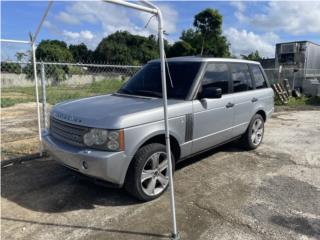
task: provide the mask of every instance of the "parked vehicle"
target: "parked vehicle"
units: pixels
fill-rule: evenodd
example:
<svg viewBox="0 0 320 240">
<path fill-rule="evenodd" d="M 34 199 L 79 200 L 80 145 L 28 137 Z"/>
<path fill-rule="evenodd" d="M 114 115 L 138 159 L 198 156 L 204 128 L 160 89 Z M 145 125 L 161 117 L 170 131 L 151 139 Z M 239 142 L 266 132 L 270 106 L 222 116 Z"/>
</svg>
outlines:
<svg viewBox="0 0 320 240">
<path fill-rule="evenodd" d="M 161 81 L 159 60 L 152 60 L 137 73 L 117 92 L 113 94 L 86 98 L 62 103 L 55 105 L 51 112 L 50 127 L 44 134 L 43 138 L 45 147 L 55 160 L 76 171 L 100 180 L 104 180 L 118 187 L 124 186 L 128 192 L 140 200 L 147 201 L 158 197 L 168 188 L 168 165 L 165 144 Z M 255 149 L 261 144 L 264 132 L 264 124 L 274 110 L 274 94 L 268 83 L 266 75 L 258 62 L 233 59 L 203 58 L 197 57 L 180 57 L 168 59 L 167 72 L 168 110 L 173 168 L 176 163 L 193 155 L 234 140 L 240 138 L 246 149 Z"/>
</svg>

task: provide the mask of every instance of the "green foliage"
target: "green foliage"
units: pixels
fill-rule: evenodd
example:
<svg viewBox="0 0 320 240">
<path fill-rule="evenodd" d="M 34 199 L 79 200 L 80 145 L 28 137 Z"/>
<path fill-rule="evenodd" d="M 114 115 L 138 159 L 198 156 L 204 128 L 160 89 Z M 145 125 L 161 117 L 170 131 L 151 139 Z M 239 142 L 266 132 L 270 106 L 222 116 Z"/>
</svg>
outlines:
<svg viewBox="0 0 320 240">
<path fill-rule="evenodd" d="M 179 42 L 175 42 L 171 48 L 169 50 L 167 55 L 169 56 L 167 57 L 187 56 L 194 55 L 196 51 L 188 42 L 182 41 L 177 41 Z"/>
<path fill-rule="evenodd" d="M 211 55 L 215 57 L 230 57 L 229 44 L 225 36 L 222 35 L 222 23 L 223 19 L 221 14 L 217 10 L 208 8 L 199 13 L 195 16 L 193 25 L 195 29 L 189 29 L 182 32 L 181 40 L 187 42 L 195 49 L 197 54 L 204 55 Z"/>
<path fill-rule="evenodd" d="M 307 97 L 303 95 L 302 97 L 298 98 L 290 97 L 286 106 L 292 107 L 296 107 L 308 105 L 313 106 L 320 106 L 320 97 L 316 96 L 311 97 Z M 278 99 L 275 101 L 275 105 L 276 105 L 280 106 L 284 104 L 279 100 Z"/>
<path fill-rule="evenodd" d="M 251 54 L 245 55 L 241 55 L 243 59 L 255 61 L 260 61 L 262 58 L 257 50 L 254 52 L 249 53 Z"/>
<path fill-rule="evenodd" d="M 42 40 L 39 44 L 36 50 L 36 59 L 42 61 L 46 61 L 67 62 L 72 62 L 73 58 L 72 54 L 68 48 L 66 43 L 62 41 L 56 40 Z"/>
<path fill-rule="evenodd" d="M 195 15 L 193 24 L 195 28 L 199 31 L 200 31 L 203 36 L 209 36 L 211 35 L 216 36 L 220 36 L 222 33 L 222 20 L 223 20 L 222 16 L 219 12 L 219 11 L 215 9 L 208 8 Z"/>
<path fill-rule="evenodd" d="M 20 64 L 16 63 L 5 62 L 1 62 L 1 72 L 4 73 L 13 73 L 20 74 L 22 72 L 22 68 L 21 68 Z"/>
<path fill-rule="evenodd" d="M 47 101 L 50 104 L 55 104 L 63 101 L 102 94 L 112 93 L 116 91 L 122 86 L 123 82 L 120 80 L 116 80 L 106 79 L 106 80 L 94 82 L 90 84 L 75 86 L 67 86 L 62 84 L 57 86 L 50 86 L 46 87 Z M 34 101 L 34 95 L 35 95 L 33 87 L 17 87 L 13 88 L 9 88 L 3 89 L 3 95 L 1 98 L 1 107 L 7 107 L 12 106 L 18 103 L 29 102 Z M 17 94 L 21 94 L 21 98 L 16 97 Z M 14 96 L 11 99 L 10 95 Z"/>
<path fill-rule="evenodd" d="M 38 61 L 44 61 L 51 62 L 49 61 L 60 62 L 73 62 L 73 57 L 71 52 L 68 48 L 67 44 L 65 42 L 57 40 L 42 40 L 39 44 L 36 50 L 36 57 Z M 46 78 L 53 78 L 54 82 L 58 84 L 66 79 L 66 77 L 69 73 L 69 66 L 53 65 L 46 65 L 47 69 L 46 70 Z M 33 73 L 33 68 L 32 64 L 28 64 L 25 70 L 28 77 L 32 79 L 34 78 Z M 37 70 L 40 75 L 40 70 L 38 66 Z"/>
<path fill-rule="evenodd" d="M 99 44 L 95 51 L 95 57 L 99 60 L 105 62 L 121 63 L 132 64 L 143 64 L 152 59 L 159 57 L 158 52 L 157 42 L 155 36 L 152 35 L 148 37 L 145 37 L 137 35 L 133 35 L 126 31 L 117 31 L 102 40 Z"/>
<path fill-rule="evenodd" d="M 7 107 L 14 106 L 16 104 L 26 102 L 26 99 L 22 98 L 21 99 L 11 98 L 1 98 L 1 108 L 5 108 Z M 30 98 L 29 100 L 31 100 Z"/>
<path fill-rule="evenodd" d="M 83 43 L 82 43 L 78 45 L 71 45 L 70 44 L 69 49 L 72 55 L 74 61 L 79 62 L 87 63 L 91 61 L 92 61 L 93 56 L 93 52 L 90 50 L 88 50 L 87 46 Z"/>
</svg>

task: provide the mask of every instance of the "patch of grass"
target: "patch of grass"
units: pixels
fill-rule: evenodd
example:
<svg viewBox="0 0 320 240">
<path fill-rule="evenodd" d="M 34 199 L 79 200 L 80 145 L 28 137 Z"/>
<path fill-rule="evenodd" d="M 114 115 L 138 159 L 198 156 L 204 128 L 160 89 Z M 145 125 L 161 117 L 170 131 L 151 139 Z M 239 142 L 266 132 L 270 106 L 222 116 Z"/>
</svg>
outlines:
<svg viewBox="0 0 320 240">
<path fill-rule="evenodd" d="M 316 106 L 320 106 L 320 97 L 316 96 L 312 97 L 301 96 L 303 97 L 299 98 L 290 97 L 288 103 L 287 102 L 286 106 L 295 107 L 309 105 Z M 281 101 L 277 99 L 275 102 L 275 105 L 282 106 L 280 105 L 284 105 L 280 102 Z"/>
<path fill-rule="evenodd" d="M 80 98 L 97 95 L 106 94 L 112 93 L 116 91 L 122 86 L 123 82 L 119 80 L 102 80 L 104 81 L 94 82 L 90 84 L 73 86 L 62 85 L 56 86 L 48 86 L 46 89 L 47 102 L 51 104 L 55 104 L 62 101 Z M 2 89 L 1 106 L 2 108 L 12 106 L 18 103 L 21 103 L 34 101 L 35 97 L 35 89 L 32 87 L 17 87 L 13 88 L 8 88 Z M 25 96 L 17 99 L 17 94 L 17 93 Z M 41 92 L 39 98 L 41 99 Z M 41 90 L 39 87 L 39 93 Z"/>
<path fill-rule="evenodd" d="M 20 99 L 14 98 L 1 98 L 1 108 L 3 108 L 13 106 L 16 104 L 21 103 L 33 101 L 31 100 L 32 99 L 28 100 L 24 98 Z"/>
</svg>

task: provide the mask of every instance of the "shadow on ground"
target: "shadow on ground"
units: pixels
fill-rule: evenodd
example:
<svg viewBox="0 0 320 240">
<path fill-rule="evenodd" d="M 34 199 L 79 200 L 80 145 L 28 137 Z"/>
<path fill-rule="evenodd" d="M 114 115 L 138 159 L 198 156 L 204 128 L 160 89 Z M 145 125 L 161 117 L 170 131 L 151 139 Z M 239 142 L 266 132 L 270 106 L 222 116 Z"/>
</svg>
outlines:
<svg viewBox="0 0 320 240">
<path fill-rule="evenodd" d="M 109 189 L 104 187 L 82 179 L 73 174 L 71 171 L 52 160 L 33 160 L 24 163 L 7 167 L 2 169 L 1 194 L 2 197 L 16 203 L 25 208 L 30 209 L 35 211 L 53 213 L 71 211 L 81 209 L 93 209 L 94 205 L 111 206 L 118 206 L 135 204 L 138 202 L 120 189 Z"/>
<path fill-rule="evenodd" d="M 320 239 L 320 220 L 318 219 L 310 219 L 302 217 L 294 217 L 278 216 L 274 216 L 270 218 L 270 222 L 277 225 L 281 226 L 294 231 L 300 234 L 311 236 L 319 237 Z"/>
<path fill-rule="evenodd" d="M 86 179 L 84 179 L 72 173 L 71 171 L 52 160 L 47 159 L 41 160 L 34 160 L 6 167 L 2 169 L 1 194 L 2 197 L 18 204 L 23 207 L 34 211 L 51 213 L 66 212 L 81 209 L 93 209 L 94 205 L 107 206 L 123 206 L 140 203 L 129 195 L 122 189 L 113 189 L 98 185 Z M 243 151 L 231 143 L 223 147 L 218 148 L 199 155 L 177 164 L 177 171 L 220 151 Z"/>
<path fill-rule="evenodd" d="M 92 226 L 75 225 L 71 224 L 60 224 L 47 222 L 43 222 L 28 220 L 24 220 L 15 218 L 5 217 L 1 217 L 2 220 L 20 223 L 24 223 L 31 224 L 39 225 L 45 227 L 50 227 L 69 228 L 74 229 L 91 230 L 97 232 L 103 232 L 111 234 L 111 233 L 120 234 L 131 236 L 142 236 L 156 238 L 169 238 L 169 236 L 167 235 L 148 232 L 130 231 L 116 229 L 104 228 L 100 228 Z"/>
</svg>

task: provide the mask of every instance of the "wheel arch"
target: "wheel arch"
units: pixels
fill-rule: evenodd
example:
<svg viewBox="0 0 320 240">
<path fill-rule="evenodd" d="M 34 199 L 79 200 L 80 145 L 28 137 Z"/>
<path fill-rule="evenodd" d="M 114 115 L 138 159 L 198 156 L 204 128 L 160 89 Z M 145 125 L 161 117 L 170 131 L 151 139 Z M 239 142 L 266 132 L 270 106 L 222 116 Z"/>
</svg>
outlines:
<svg viewBox="0 0 320 240">
<path fill-rule="evenodd" d="M 254 115 L 258 114 L 261 115 L 264 121 L 265 123 L 267 119 L 267 114 L 266 113 L 263 109 L 259 109 Z"/>
</svg>

